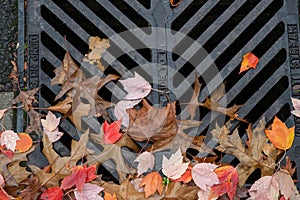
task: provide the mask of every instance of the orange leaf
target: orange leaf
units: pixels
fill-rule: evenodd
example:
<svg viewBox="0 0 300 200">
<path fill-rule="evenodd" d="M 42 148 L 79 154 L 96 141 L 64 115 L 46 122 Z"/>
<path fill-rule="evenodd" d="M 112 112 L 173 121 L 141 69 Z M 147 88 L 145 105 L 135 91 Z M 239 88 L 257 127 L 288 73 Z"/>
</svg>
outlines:
<svg viewBox="0 0 300 200">
<path fill-rule="evenodd" d="M 257 65 L 259 61 L 259 58 L 252 53 L 250 52 L 246 54 L 243 57 L 243 61 L 242 61 L 239 74 L 251 68 L 256 68 Z"/>
<path fill-rule="evenodd" d="M 16 150 L 20 152 L 25 152 L 30 149 L 33 143 L 32 138 L 28 135 L 30 134 L 24 133 L 18 133 L 18 135 L 20 139 L 16 141 L 16 146 L 15 150 Z"/>
<path fill-rule="evenodd" d="M 3 189 L 0 189 L 0 199 L 3 200 L 10 200 L 10 199 L 6 193 L 6 192 L 3 191 Z"/>
<path fill-rule="evenodd" d="M 144 190 L 145 192 L 145 197 L 147 198 L 152 195 L 158 190 L 159 194 L 162 194 L 163 186 L 163 181 L 161 175 L 157 172 L 152 172 L 148 174 L 143 178 L 143 179 L 140 184 L 139 187 L 145 186 Z"/>
<path fill-rule="evenodd" d="M 122 121 L 122 119 L 116 121 L 111 124 L 108 124 L 106 120 L 105 121 L 103 125 L 103 131 L 104 133 L 103 138 L 103 142 L 106 144 L 113 144 L 119 140 L 122 136 L 122 135 L 119 131 L 121 127 Z"/>
<path fill-rule="evenodd" d="M 172 7 L 176 7 L 180 4 L 182 0 L 170 0 L 170 4 Z"/>
<path fill-rule="evenodd" d="M 216 185 L 213 185 L 211 188 L 210 198 L 209 199 L 221 196 L 227 193 L 230 200 L 232 200 L 234 197 L 237 189 L 238 183 L 238 173 L 236 169 L 232 166 L 228 165 L 230 166 L 225 166 L 217 168 L 214 172 L 216 173 L 219 179 L 220 183 Z"/>
<path fill-rule="evenodd" d="M 184 183 L 188 183 L 192 180 L 192 176 L 191 171 L 192 167 L 190 164 L 189 166 L 186 170 L 186 172 L 179 178 L 174 180 L 174 182 L 180 182 L 182 181 Z"/>
<path fill-rule="evenodd" d="M 291 147 L 294 140 L 294 131 L 295 127 L 287 128 L 285 124 L 278 118 L 275 116 L 273 123 L 271 126 L 272 129 L 270 130 L 265 130 L 265 132 L 267 136 L 274 146 L 279 149 L 286 150 L 290 148 Z"/>
<path fill-rule="evenodd" d="M 117 199 L 115 192 L 112 196 L 110 193 L 105 192 L 104 196 L 104 200 L 117 200 Z"/>
</svg>

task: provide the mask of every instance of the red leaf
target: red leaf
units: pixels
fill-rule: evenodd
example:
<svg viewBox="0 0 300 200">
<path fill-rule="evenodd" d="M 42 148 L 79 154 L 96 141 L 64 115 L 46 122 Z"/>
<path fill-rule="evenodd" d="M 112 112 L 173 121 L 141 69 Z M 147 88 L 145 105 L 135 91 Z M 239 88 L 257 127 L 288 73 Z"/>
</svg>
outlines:
<svg viewBox="0 0 300 200">
<path fill-rule="evenodd" d="M 3 200 L 10 200 L 10 199 L 5 192 L 1 189 L 0 192 L 0 199 Z"/>
<path fill-rule="evenodd" d="M 214 198 L 220 196 L 221 196 L 227 193 L 228 195 L 231 200 L 234 198 L 237 189 L 238 181 L 238 173 L 236 169 L 232 166 L 224 166 L 216 169 L 215 172 L 218 176 L 220 183 L 211 187 L 211 191 L 210 198 Z"/>
<path fill-rule="evenodd" d="M 241 65 L 239 75 L 242 72 L 247 70 L 251 68 L 256 68 L 257 65 L 259 61 L 259 58 L 252 53 L 250 52 L 248 53 L 243 56 L 243 60 Z"/>
<path fill-rule="evenodd" d="M 52 187 L 47 189 L 41 196 L 41 200 L 62 200 L 63 194 L 64 194 L 62 189 L 59 188 L 61 187 L 56 186 L 58 187 Z"/>
<path fill-rule="evenodd" d="M 104 133 L 103 138 L 103 142 L 106 144 L 112 144 L 118 141 L 122 136 L 122 135 L 119 131 L 121 127 L 122 119 L 116 121 L 109 125 L 106 120 L 103 125 L 103 131 Z"/>
<path fill-rule="evenodd" d="M 5 145 L 1 146 L 0 147 L 1 153 L 5 155 L 9 158 L 12 159 L 14 155 L 14 152 L 11 150 L 7 149 Z"/>
<path fill-rule="evenodd" d="M 180 182 L 182 181 L 184 183 L 188 183 L 192 180 L 192 176 L 191 172 L 192 166 L 190 165 L 187 169 L 185 173 L 179 178 L 173 181 L 176 182 Z"/>
<path fill-rule="evenodd" d="M 65 190 L 70 188 L 74 186 L 76 186 L 76 187 L 80 193 L 82 191 L 82 187 L 84 184 L 85 183 L 90 181 L 96 178 L 97 177 L 95 173 L 96 173 L 96 165 L 95 165 L 88 167 L 87 168 L 85 164 L 82 168 L 82 166 L 74 166 L 72 169 L 72 174 L 64 178 L 61 185 L 61 188 Z"/>
</svg>

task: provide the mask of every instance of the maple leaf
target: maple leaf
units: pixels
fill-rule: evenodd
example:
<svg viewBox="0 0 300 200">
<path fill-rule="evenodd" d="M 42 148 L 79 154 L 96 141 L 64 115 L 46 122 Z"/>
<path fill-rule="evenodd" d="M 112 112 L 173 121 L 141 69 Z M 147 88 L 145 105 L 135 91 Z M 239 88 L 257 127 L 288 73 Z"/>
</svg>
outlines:
<svg viewBox="0 0 300 200">
<path fill-rule="evenodd" d="M 277 181 L 271 176 L 263 176 L 253 184 L 249 191 L 250 196 L 249 200 L 262 199 L 269 200 L 273 200 L 278 199 L 279 195 L 279 186 Z"/>
<path fill-rule="evenodd" d="M 147 198 L 152 195 L 155 194 L 156 190 L 158 191 L 160 195 L 162 194 L 163 186 L 163 181 L 161 175 L 157 172 L 152 172 L 148 174 L 143 178 L 143 179 L 140 184 L 140 187 L 146 186 L 144 188 L 145 194 L 145 198 Z"/>
<path fill-rule="evenodd" d="M 277 149 L 273 145 L 268 142 L 269 141 L 264 132 L 265 126 L 265 122 L 264 118 L 259 121 L 259 123 L 253 131 L 251 125 L 249 125 L 246 131 L 249 139 L 246 143 L 247 143 L 248 149 L 244 146 L 237 129 L 235 129 L 231 135 L 230 132 L 226 126 L 223 126 L 221 129 L 217 124 L 215 129 L 211 132 L 215 141 L 219 142 L 219 146 L 214 148 L 222 152 L 232 154 L 240 161 L 236 168 L 238 170 L 239 178 L 239 186 L 242 187 L 248 178 L 258 167 L 261 171 L 262 176 L 269 175 L 273 174 L 274 170 L 275 170 L 276 160 L 278 153 Z"/>
<path fill-rule="evenodd" d="M 103 131 L 104 133 L 103 138 L 103 142 L 106 144 L 112 144 L 116 142 L 124 135 L 119 132 L 121 127 L 122 120 L 120 120 L 116 121 L 111 124 L 107 124 L 109 123 L 105 120 L 105 121 L 103 125 Z"/>
<path fill-rule="evenodd" d="M 56 186 L 57 187 L 53 187 L 49 188 L 44 192 L 43 193 L 40 198 L 42 199 L 40 200 L 62 200 L 62 198 L 64 194 L 63 190 L 60 187 Z"/>
<path fill-rule="evenodd" d="M 114 112 L 115 115 L 118 120 L 122 119 L 122 124 L 126 127 L 128 127 L 129 123 L 129 115 L 127 111 L 126 110 L 130 108 L 132 108 L 140 102 L 140 100 L 135 100 L 131 101 L 125 100 L 121 100 L 115 105 Z"/>
<path fill-rule="evenodd" d="M 100 60 L 103 54 L 106 50 L 106 49 L 110 47 L 109 40 L 105 39 L 100 39 L 100 38 L 96 36 L 97 37 L 90 37 L 89 40 L 89 48 L 90 52 L 88 54 L 87 53 L 83 59 L 84 62 L 88 62 L 91 64 L 96 65 L 99 70 L 104 71 L 105 69 L 105 68 L 101 62 Z"/>
<path fill-rule="evenodd" d="M 283 167 L 282 165 L 282 169 L 284 169 L 288 171 L 291 176 L 293 176 L 293 174 L 294 174 L 296 170 L 296 166 L 294 167 L 293 167 L 290 159 L 287 155 L 286 158 L 286 163 Z"/>
<path fill-rule="evenodd" d="M 291 97 L 292 103 L 295 110 L 291 111 L 291 113 L 298 117 L 300 117 L 300 100 L 295 98 Z"/>
<path fill-rule="evenodd" d="M 265 132 L 267 136 L 275 147 L 281 149 L 285 150 L 289 149 L 292 145 L 294 140 L 294 132 L 295 126 L 288 128 L 286 126 L 280 119 L 275 116 L 274 120 L 271 126 L 271 130 L 265 130 Z"/>
<path fill-rule="evenodd" d="M 55 130 L 59 124 L 60 122 L 60 117 L 57 118 L 50 110 L 46 116 L 46 119 L 41 119 L 41 123 L 43 127 L 45 132 L 51 132 Z"/>
<path fill-rule="evenodd" d="M 250 52 L 246 53 L 243 57 L 243 61 L 242 61 L 239 74 L 251 68 L 256 68 L 257 65 L 259 61 L 259 58 L 252 53 Z"/>
<path fill-rule="evenodd" d="M 208 163 L 198 163 L 200 164 L 196 164 L 192 169 L 192 176 L 195 183 L 198 187 L 205 191 L 208 189 L 207 186 L 211 186 L 217 184 L 221 183 L 220 182 L 217 175 L 214 171 L 218 166 L 214 164 Z"/>
<path fill-rule="evenodd" d="M 155 160 L 155 158 L 152 153 L 146 152 L 141 153 L 143 154 L 138 155 L 136 159 L 135 158 L 134 162 L 138 162 L 138 166 L 137 167 L 138 171 L 138 175 L 137 175 L 138 177 L 143 173 L 147 171 L 149 169 L 153 169 Z"/>
<path fill-rule="evenodd" d="M 18 134 L 11 130 L 7 130 L 1 133 L 0 143 L 1 141 L 1 146 L 5 145 L 8 150 L 15 151 L 16 145 L 16 141 L 20 139 L 18 135 Z"/>
<path fill-rule="evenodd" d="M 95 184 L 87 183 L 85 183 L 82 187 L 82 191 L 80 192 L 77 188 L 74 190 L 74 194 L 76 198 L 76 200 L 103 200 L 103 199 L 99 194 L 104 188 L 101 187 Z"/>
<path fill-rule="evenodd" d="M 96 174 L 95 176 L 96 170 L 96 165 L 95 165 L 88 167 L 85 164 L 82 168 L 82 166 L 76 166 L 72 167 L 72 174 L 64 178 L 61 185 L 61 188 L 65 190 L 70 188 L 74 186 L 78 189 L 79 192 L 82 192 L 82 188 L 84 184 L 85 183 L 92 180 L 96 178 Z"/>
<path fill-rule="evenodd" d="M 124 80 L 120 80 L 120 81 L 124 88 L 128 93 L 124 98 L 124 99 L 131 100 L 136 100 L 141 99 L 145 97 L 150 93 L 152 88 L 150 84 L 141 76 L 138 73 L 134 72 L 134 77 L 132 78 L 128 78 Z"/>
<path fill-rule="evenodd" d="M 12 159 L 14 155 L 14 151 L 7 149 L 5 145 L 1 146 L 0 147 L 1 153 L 11 159 Z"/>
<path fill-rule="evenodd" d="M 104 200 L 117 200 L 116 194 L 114 192 L 112 196 L 110 193 L 105 192 L 104 196 Z"/>
<path fill-rule="evenodd" d="M 23 107 L 25 111 L 29 111 L 30 109 L 31 106 L 32 108 L 32 103 L 37 103 L 37 101 L 34 96 L 37 92 L 38 92 L 39 88 L 35 88 L 31 90 L 30 90 L 23 92 L 25 91 L 20 91 L 19 95 L 12 100 L 11 101 L 12 104 L 21 103 L 23 104 Z"/>
<path fill-rule="evenodd" d="M 32 165 L 29 166 L 35 176 L 36 175 L 40 182 L 47 187 L 51 187 L 59 185 L 61 180 L 65 177 L 71 174 L 71 171 L 65 166 L 76 166 L 77 162 L 82 159 L 83 156 L 89 155 L 92 151 L 86 148 L 87 143 L 89 138 L 89 129 L 83 134 L 81 135 L 79 141 L 72 140 L 71 147 L 71 153 L 70 157 L 63 157 L 59 156 L 55 150 L 54 150 L 50 144 L 48 137 L 43 137 L 43 141 L 44 147 L 42 151 L 45 156 L 50 164 L 48 167 L 43 170 L 36 166 Z M 48 168 L 50 170 L 44 170 Z"/>
<path fill-rule="evenodd" d="M 10 199 L 7 193 L 1 188 L 0 191 L 0 199 L 3 200 L 10 200 Z"/>
<path fill-rule="evenodd" d="M 285 199 L 295 199 L 295 197 L 298 193 L 297 189 L 296 188 L 292 179 L 292 178 L 287 170 L 282 169 L 278 171 L 272 176 L 278 183 L 279 189 L 280 190 L 280 194 L 284 196 Z"/>
<path fill-rule="evenodd" d="M 199 105 L 198 106 L 199 101 L 199 97 L 200 93 L 201 85 L 198 78 L 198 76 L 195 72 L 195 76 L 194 89 L 192 97 L 187 107 L 187 110 L 191 117 L 192 120 L 195 116 L 196 109 Z"/>
<path fill-rule="evenodd" d="M 41 120 L 42 114 L 41 114 L 33 109 L 34 108 L 30 108 L 28 112 L 27 111 L 27 115 L 29 118 L 29 124 L 25 130 L 26 134 L 27 133 L 35 132 L 39 134 L 40 133 L 42 133 L 41 124 Z"/>
<path fill-rule="evenodd" d="M 129 113 L 130 122 L 129 126 L 126 132 L 129 136 L 135 140 L 140 141 L 150 140 L 153 141 L 160 140 L 173 137 L 176 135 L 177 130 L 177 126 L 175 118 L 176 111 L 175 104 L 177 102 L 169 103 L 165 107 L 161 108 L 157 108 L 149 104 L 146 99 L 143 99 L 142 102 L 143 107 L 141 109 L 137 110 L 133 108 L 126 111 Z"/>
<path fill-rule="evenodd" d="M 182 182 L 187 184 L 188 183 L 192 180 L 192 176 L 191 171 L 192 167 L 193 166 L 189 165 L 184 174 L 179 178 L 174 180 L 172 178 L 171 180 L 175 182 Z"/>
<path fill-rule="evenodd" d="M 171 179 L 177 179 L 181 177 L 185 172 L 188 167 L 189 163 L 182 163 L 183 161 L 183 157 L 180 148 L 177 150 L 174 155 L 173 153 L 169 159 L 163 155 L 162 167 L 162 171 L 164 175 Z"/>
<path fill-rule="evenodd" d="M 25 133 L 18 133 L 18 135 L 20 139 L 16 141 L 16 146 L 15 150 L 19 152 L 25 152 L 29 150 L 32 146 L 33 142 L 31 136 L 30 138 L 29 134 Z"/>
<path fill-rule="evenodd" d="M 233 200 L 234 197 L 237 189 L 238 183 L 238 173 L 236 169 L 232 166 L 228 165 L 230 166 L 225 166 L 217 168 L 214 172 L 216 173 L 220 182 L 221 183 L 211 186 L 211 192 L 209 198 L 213 198 L 221 196 L 227 193 L 230 199 L 231 200 Z"/>
</svg>

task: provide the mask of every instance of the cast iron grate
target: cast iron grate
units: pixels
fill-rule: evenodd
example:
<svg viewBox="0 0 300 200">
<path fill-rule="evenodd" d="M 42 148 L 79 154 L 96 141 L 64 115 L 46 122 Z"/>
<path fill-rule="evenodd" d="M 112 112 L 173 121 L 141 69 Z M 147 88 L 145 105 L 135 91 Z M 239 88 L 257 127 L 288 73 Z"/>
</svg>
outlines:
<svg viewBox="0 0 300 200">
<path fill-rule="evenodd" d="M 300 133 L 300 120 L 290 115 L 290 97 L 300 98 L 300 93 L 292 88 L 300 85 L 299 72 L 299 50 L 297 1 L 289 0 L 224 0 L 216 1 L 212 0 L 182 1 L 178 7 L 170 7 L 168 0 L 135 1 L 129 0 L 92 0 L 88 1 L 72 0 L 28 0 L 28 20 L 29 84 L 30 88 L 41 87 L 39 98 L 39 107 L 45 107 L 56 104 L 52 101 L 59 90 L 59 86 L 50 86 L 50 79 L 54 77 L 53 69 L 60 65 L 65 53 L 67 44 L 69 53 L 80 64 L 84 55 L 88 50 L 87 40 L 91 36 L 97 36 L 110 39 L 111 46 L 103 58 L 103 63 L 108 67 L 104 74 L 114 73 L 123 76 L 129 71 L 133 71 L 139 67 L 140 73 L 148 79 L 158 84 L 158 88 L 167 88 L 176 92 L 177 99 L 184 97 L 194 81 L 194 72 L 198 72 L 204 88 L 200 98 L 201 102 L 224 81 L 227 95 L 221 101 L 228 106 L 235 104 L 245 104 L 239 111 L 239 116 L 247 119 L 255 125 L 264 115 L 268 123 L 276 115 L 290 126 L 296 124 L 296 136 L 294 145 L 288 154 L 299 167 Z M 238 75 L 241 56 L 250 51 L 260 58 L 260 63 L 257 69 Z M 199 116 L 203 124 L 196 134 L 204 134 L 212 129 L 210 125 L 219 119 L 215 113 L 206 111 Z M 67 133 L 64 141 L 68 141 L 79 138 L 78 133 L 73 125 L 67 120 L 63 120 L 60 128 Z M 96 132 L 99 130 L 99 121 L 95 118 L 91 119 L 83 118 L 83 123 Z M 62 146 L 59 141 L 55 146 L 61 154 L 68 155 L 70 143 L 65 142 Z M 113 87 L 109 85 L 107 89 L 108 97 L 118 99 L 115 95 L 111 93 Z M 224 155 L 223 162 L 235 162 L 231 155 Z M 245 129 L 245 124 L 234 122 L 234 127 Z M 158 95 L 156 100 L 160 103 L 165 100 Z M 214 146 L 213 142 L 207 139 L 207 144 Z M 153 46 L 149 45 L 149 41 L 155 41 Z M 298 170 L 298 179 L 300 179 L 300 170 Z M 159 30 L 151 29 L 160 26 Z M 123 91 L 118 87 L 119 93 Z"/>
</svg>

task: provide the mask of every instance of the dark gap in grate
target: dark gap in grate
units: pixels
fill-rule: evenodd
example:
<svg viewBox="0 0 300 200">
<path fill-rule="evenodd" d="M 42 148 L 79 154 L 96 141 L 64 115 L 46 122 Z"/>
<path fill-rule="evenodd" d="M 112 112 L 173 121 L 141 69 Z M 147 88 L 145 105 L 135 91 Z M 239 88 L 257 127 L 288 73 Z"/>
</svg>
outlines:
<svg viewBox="0 0 300 200">
<path fill-rule="evenodd" d="M 246 1 L 230 18 L 230 19 L 225 22 L 218 30 L 218 31 L 213 34 L 210 38 L 203 46 L 209 53 L 229 34 L 247 15 L 260 1 L 261 0 L 257 0 L 253 1 L 254 0 L 250 1 Z"/>
<path fill-rule="evenodd" d="M 279 0 L 281 1 L 274 1 L 256 18 L 236 39 L 219 57 L 215 60 L 215 64 L 220 68 L 228 63 L 244 45 L 248 43 L 260 29 L 262 29 L 265 24 L 271 19 L 282 6 L 283 4 L 283 0 Z"/>
<path fill-rule="evenodd" d="M 246 181 L 247 184 L 249 184 L 253 185 L 255 181 L 257 181 L 259 176 L 260 178 L 261 176 L 261 171 L 259 168 L 257 169 L 250 175 Z"/>
<path fill-rule="evenodd" d="M 62 137 L 60 138 L 59 142 L 54 143 L 53 145 L 56 152 L 57 153 L 61 156 L 70 156 L 71 152 L 71 147 L 72 139 L 73 139 L 66 130 L 59 126 L 59 131 L 64 133 Z M 60 141 L 61 143 L 61 144 L 59 143 Z"/>
<path fill-rule="evenodd" d="M 45 6 L 41 6 L 41 13 L 43 18 L 58 32 L 63 36 L 66 36 L 66 38 L 77 50 L 83 54 L 85 54 L 87 51 L 88 53 L 88 45 L 71 29 L 67 26 L 65 22 L 64 22 L 60 19 L 54 14 L 46 7 Z"/>
<path fill-rule="evenodd" d="M 199 0 L 197 1 L 192 1 L 188 7 L 178 16 L 173 21 L 171 25 L 171 30 L 174 31 L 178 31 L 186 24 L 188 20 L 194 16 L 194 14 L 208 1 L 203 0 Z"/>
<path fill-rule="evenodd" d="M 106 169 L 103 165 L 99 165 L 98 169 L 97 174 L 101 174 L 101 179 L 105 181 L 112 181 L 117 184 L 119 184 L 119 180 L 118 180 L 113 176 L 112 176 L 110 171 Z"/>
<path fill-rule="evenodd" d="M 195 39 L 196 40 L 202 34 L 206 31 L 208 31 L 207 28 L 225 11 L 230 5 L 235 0 L 220 0 L 215 6 L 209 13 L 207 13 L 205 17 L 195 25 L 193 29 L 188 33 L 186 37 L 185 37 L 175 46 L 173 51 L 177 53 L 177 55 L 179 55 L 183 54 L 186 49 L 190 46 L 191 46 Z M 173 60 L 177 60 L 179 56 L 173 55 Z M 183 18 L 190 19 L 185 16 L 184 16 L 179 15 Z M 173 24 L 177 24 L 175 23 L 176 19 L 172 24 L 172 31 L 173 29 Z M 180 30 L 179 28 L 178 31 Z M 190 39 L 192 38 L 193 40 Z"/>
<path fill-rule="evenodd" d="M 42 84 L 41 86 L 40 93 L 43 98 L 47 100 L 48 103 L 52 106 L 56 104 L 58 102 L 54 102 L 54 100 L 56 96 L 57 95 L 53 93 L 46 85 Z"/>
<path fill-rule="evenodd" d="M 125 15 L 133 22 L 139 27 L 148 27 L 149 23 L 137 12 L 130 6 L 124 1 L 116 0 L 110 0 L 111 3 L 115 6 Z M 146 29 L 149 30 L 151 29 Z"/>
<path fill-rule="evenodd" d="M 251 98 L 256 91 L 258 91 L 261 86 L 267 79 L 271 77 L 274 72 L 285 62 L 286 56 L 286 51 L 285 49 L 281 49 L 270 61 L 269 63 L 265 65 L 259 73 L 255 76 L 252 79 L 238 94 L 231 102 L 228 106 L 232 106 L 234 104 L 242 104 L 246 103 L 249 98 Z M 237 83 L 237 80 L 235 80 L 234 76 L 238 77 L 240 76 L 236 73 L 226 79 L 226 90 L 228 90 L 232 87 Z M 272 92 L 276 93 L 278 91 L 276 90 Z"/>
<path fill-rule="evenodd" d="M 80 26 L 90 35 L 93 36 L 97 36 L 101 38 L 107 38 L 107 37 L 104 33 L 100 31 L 96 25 L 95 25 L 79 11 L 70 3 L 68 1 L 54 0 L 52 1 L 65 12 L 71 18 Z"/>
<path fill-rule="evenodd" d="M 55 77 L 55 73 L 54 72 L 55 68 L 47 59 L 43 58 L 41 60 L 41 67 L 42 71 L 48 75 L 51 79 Z"/>
<path fill-rule="evenodd" d="M 284 122 L 285 121 L 290 117 L 290 113 L 291 109 L 290 104 L 286 103 L 276 114 L 276 116 L 280 118 L 281 120 L 282 118 Z"/>
<path fill-rule="evenodd" d="M 244 118 L 247 119 L 249 119 L 250 122 L 254 122 L 261 117 L 262 114 L 277 100 L 280 96 L 289 86 L 289 82 L 288 77 L 284 76 L 271 88 L 270 89 L 267 93 L 256 105 Z"/>
<path fill-rule="evenodd" d="M 63 60 L 64 56 L 66 52 L 65 49 L 64 49 L 53 39 L 44 31 L 42 31 L 41 34 L 41 43 L 46 47 L 57 57 L 61 60 Z"/>
<path fill-rule="evenodd" d="M 147 9 L 150 9 L 151 7 L 151 0 L 136 0 Z"/>
</svg>

